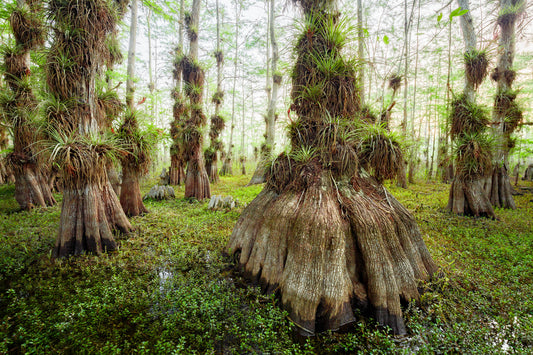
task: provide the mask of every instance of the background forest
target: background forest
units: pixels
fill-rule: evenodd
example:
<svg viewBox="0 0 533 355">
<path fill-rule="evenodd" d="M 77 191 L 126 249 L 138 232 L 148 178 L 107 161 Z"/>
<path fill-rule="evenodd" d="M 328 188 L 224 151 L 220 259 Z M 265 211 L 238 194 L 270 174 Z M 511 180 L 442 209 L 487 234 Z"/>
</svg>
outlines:
<svg viewBox="0 0 533 355">
<path fill-rule="evenodd" d="M 533 194 L 533 27 L 529 15 L 532 5 L 530 1 L 339 1 L 340 17 L 333 16 L 330 36 L 323 40 L 341 44 L 327 52 L 334 60 L 341 48 L 343 60 L 335 63 L 303 53 L 298 45 L 315 41 L 308 1 L 176 0 L 0 1 L 0 334 L 0 353 L 480 353 L 533 353 Z M 277 296 L 263 294 L 276 283 L 248 282 L 250 275 L 233 267 L 238 258 L 239 229 L 269 191 L 308 190 L 306 176 L 286 172 L 283 164 L 294 164 L 299 172 L 324 159 L 320 136 L 298 145 L 301 135 L 332 126 L 339 141 L 356 141 L 357 155 L 340 143 L 341 162 L 358 162 L 337 167 L 330 156 L 329 172 L 338 173 L 335 199 L 341 199 L 343 174 L 359 174 L 370 182 L 368 195 L 392 215 L 405 206 L 420 238 L 420 253 L 429 250 L 428 275 L 438 266 L 440 278 L 423 278 L 414 298 L 403 297 L 398 324 L 356 306 L 355 321 L 345 332 L 308 332 Z M 316 123 L 304 99 L 320 101 L 329 87 L 299 87 L 298 65 L 309 59 L 336 80 L 340 71 L 350 83 L 333 90 L 355 87 L 352 98 L 323 103 L 342 118 L 328 116 Z M 505 32 L 513 22 L 511 66 L 505 68 Z M 366 129 L 343 122 L 350 105 Z M 391 226 L 401 236 L 404 220 Z M 218 196 L 232 196 L 226 206 Z M 379 144 L 387 146 L 380 157 Z"/>
</svg>

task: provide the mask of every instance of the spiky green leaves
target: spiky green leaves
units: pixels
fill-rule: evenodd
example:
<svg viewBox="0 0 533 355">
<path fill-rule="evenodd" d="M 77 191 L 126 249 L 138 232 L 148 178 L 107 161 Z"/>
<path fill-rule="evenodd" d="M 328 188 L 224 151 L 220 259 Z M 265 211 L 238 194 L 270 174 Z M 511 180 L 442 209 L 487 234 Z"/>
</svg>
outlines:
<svg viewBox="0 0 533 355">
<path fill-rule="evenodd" d="M 151 157 L 157 141 L 156 135 L 152 132 L 148 131 L 143 132 L 140 130 L 137 117 L 138 113 L 135 111 L 128 111 L 124 117 L 124 121 L 118 131 L 117 138 L 127 153 L 120 156 L 123 166 L 126 165 L 131 169 L 143 174 L 147 173 L 151 161 Z"/>
<path fill-rule="evenodd" d="M 504 27 L 509 26 L 516 21 L 517 18 L 525 13 L 526 9 L 526 0 L 511 0 L 504 3 L 498 15 L 497 23 L 500 27 Z"/>
<path fill-rule="evenodd" d="M 489 62 L 486 50 L 480 50 L 474 49 L 465 53 L 464 56 L 465 68 L 467 80 L 473 84 L 476 89 L 483 81 L 486 77 L 488 73 L 488 68 Z"/>
<path fill-rule="evenodd" d="M 97 116 L 103 118 L 102 123 L 101 121 L 103 127 L 110 127 L 113 121 L 119 117 L 120 113 L 124 111 L 125 105 L 121 101 L 115 91 L 107 91 L 98 93 L 97 106 L 100 111 Z"/>
<path fill-rule="evenodd" d="M 30 75 L 30 71 L 27 65 L 26 56 L 27 52 L 20 46 L 12 46 L 5 44 L 7 45 L 2 46 L 0 52 L 3 59 L 3 63 L 1 69 L 4 75 L 5 80 L 9 84 L 10 88 L 16 92 L 20 92 L 21 91 L 19 87 L 26 78 Z"/>
<path fill-rule="evenodd" d="M 218 91 L 214 93 L 212 99 L 212 103 L 213 103 L 217 105 L 223 104 L 222 103 L 224 96 L 224 92 L 222 91 Z"/>
<path fill-rule="evenodd" d="M 460 136 L 462 134 L 478 133 L 485 130 L 489 122 L 488 114 L 483 107 L 473 102 L 468 101 L 464 95 L 461 96 L 453 100 L 452 104 L 451 119 L 451 131 L 452 137 Z"/>
<path fill-rule="evenodd" d="M 116 36 L 110 36 L 106 39 L 107 51 L 106 64 L 108 67 L 114 64 L 118 64 L 122 63 L 123 59 L 123 56 L 118 39 Z"/>
<path fill-rule="evenodd" d="M 496 112 L 499 116 L 504 118 L 504 123 L 503 127 L 504 133 L 509 134 L 515 131 L 515 130 L 523 120 L 523 110 L 520 106 L 516 101 L 518 91 L 511 90 L 507 90 L 498 93 L 495 99 L 495 103 L 494 107 Z"/>
<path fill-rule="evenodd" d="M 485 176 L 491 171 L 492 165 L 493 140 L 486 134 L 480 133 L 465 133 L 458 138 L 455 142 L 454 153 L 456 164 L 456 171 L 458 179 L 467 180 L 471 180 Z"/>
<path fill-rule="evenodd" d="M 44 44 L 46 37 L 46 30 L 42 20 L 42 14 L 37 11 L 32 11 L 28 8 L 16 8 L 11 15 L 9 21 L 18 46 L 24 49 L 23 50 L 28 51 Z"/>
<path fill-rule="evenodd" d="M 70 28 L 83 31 L 87 37 L 88 44 L 104 43 L 106 38 L 115 28 L 117 20 L 117 9 L 112 1 L 104 0 L 50 0 L 48 3 L 48 9 L 49 17 L 63 30 Z"/>
<path fill-rule="evenodd" d="M 109 164 L 121 156 L 127 154 L 124 150 L 119 141 L 113 136 L 96 134 L 87 136 L 73 135 L 69 135 L 57 130 L 51 129 L 48 134 L 50 139 L 47 143 L 46 150 L 50 155 L 51 160 L 62 168 L 64 183 L 67 188 L 72 189 L 82 188 L 88 184 L 95 184 L 102 186 L 106 183 L 107 179 L 106 169 Z"/>
<path fill-rule="evenodd" d="M 359 97 L 356 86 L 355 61 L 347 61 L 340 56 L 340 51 L 346 42 L 345 29 L 345 22 L 339 20 L 336 14 L 319 13 L 307 16 L 304 28 L 296 47 L 297 61 L 292 73 L 293 89 L 291 94 L 293 101 L 292 109 L 302 118 L 307 119 L 318 120 L 327 112 L 333 116 L 351 116 L 359 109 Z"/>
<path fill-rule="evenodd" d="M 275 159 L 266 167 L 266 172 L 265 176 L 267 188 L 273 190 L 279 194 L 284 190 L 293 179 L 293 175 L 296 163 L 292 157 L 287 153 L 282 153 Z"/>
<path fill-rule="evenodd" d="M 401 171 L 402 165 L 404 160 L 399 136 L 378 125 L 365 126 L 361 132 L 360 142 L 358 145 L 357 153 L 361 164 L 365 169 L 370 171 L 377 181 L 381 183 L 385 180 L 394 178 Z"/>
</svg>

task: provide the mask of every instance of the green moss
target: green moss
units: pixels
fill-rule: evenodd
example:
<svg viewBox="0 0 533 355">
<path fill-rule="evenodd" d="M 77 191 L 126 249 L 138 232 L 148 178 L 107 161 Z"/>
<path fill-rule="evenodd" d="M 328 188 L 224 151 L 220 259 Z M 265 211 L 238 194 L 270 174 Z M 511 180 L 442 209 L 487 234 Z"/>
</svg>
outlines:
<svg viewBox="0 0 533 355">
<path fill-rule="evenodd" d="M 0 187 L 0 352 L 49 353 L 199 353 L 284 353 L 288 354 L 357 353 L 391 354 L 412 353 L 463 353 L 474 354 L 503 353 L 504 341 L 515 353 L 531 353 L 533 349 L 533 256 L 533 228 L 530 215 L 532 194 L 515 197 L 518 208 L 514 210 L 497 210 L 499 221 L 453 216 L 444 212 L 449 186 L 442 184 L 411 185 L 407 191 L 392 184 L 386 188 L 416 217 L 426 244 L 445 275 L 441 280 L 423 285 L 426 291 L 419 304 L 406 306 L 404 313 L 410 335 L 400 342 L 359 314 L 351 333 L 327 333 L 299 342 L 292 338 L 292 327 L 274 299 L 261 295 L 258 289 L 245 286 L 241 278 L 227 267 L 232 263 L 221 255 L 244 204 L 250 202 L 262 189 L 261 185 L 245 187 L 249 176 L 221 177 L 221 182 L 213 187 L 213 194 L 234 196 L 242 206 L 228 212 L 207 210 L 207 202 L 189 202 L 180 198 L 168 201 L 146 201 L 151 214 L 131 219 L 136 230 L 131 236 L 119 236 L 119 252 L 99 257 L 89 255 L 54 262 L 49 259 L 59 222 L 60 205 L 19 213 L 12 185 Z M 145 181 L 144 193 L 157 181 L 157 177 Z M 177 197 L 183 196 L 184 189 L 176 186 Z"/>
</svg>

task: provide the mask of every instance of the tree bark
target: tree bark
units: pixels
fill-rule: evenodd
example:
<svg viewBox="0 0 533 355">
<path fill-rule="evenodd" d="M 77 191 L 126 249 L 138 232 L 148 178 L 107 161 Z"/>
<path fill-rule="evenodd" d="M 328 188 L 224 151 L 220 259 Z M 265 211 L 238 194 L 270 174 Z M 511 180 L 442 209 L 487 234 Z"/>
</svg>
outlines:
<svg viewBox="0 0 533 355">
<path fill-rule="evenodd" d="M 13 94 L 13 101 L 5 106 L 6 117 L 13 129 L 14 150 L 7 158 L 9 165 L 6 170 L 11 170 L 15 180 L 15 198 L 23 210 L 30 210 L 35 207 L 44 207 L 54 205 L 56 202 L 47 183 L 48 167 L 36 154 L 36 143 L 43 138 L 38 136 L 38 130 L 31 121 L 30 116 L 31 112 L 37 110 L 37 101 L 31 89 L 20 83 L 31 75 L 30 66 L 30 51 L 42 45 L 44 41 L 43 29 L 41 24 L 33 28 L 29 28 L 19 24 L 26 22 L 24 18 L 29 13 L 35 13 L 39 11 L 34 4 L 28 4 L 23 0 L 17 0 L 17 9 L 10 15 L 10 23 L 13 31 L 17 46 L 14 51 L 5 53 L 4 58 L 7 69 L 5 76 L 5 80 Z"/>
<path fill-rule="evenodd" d="M 135 62 L 136 50 L 136 39 L 138 16 L 138 4 L 137 0 L 131 0 L 131 12 L 130 33 L 128 55 L 127 73 L 126 92 L 126 103 L 129 109 L 133 111 L 134 105 L 134 93 L 135 89 L 134 84 Z"/>
<path fill-rule="evenodd" d="M 63 47 L 69 44 L 70 36 L 61 30 L 67 28 L 78 35 L 75 39 L 83 50 L 83 55 L 73 55 L 68 59 L 76 64 L 68 67 L 50 60 L 46 69 L 49 90 L 59 100 L 65 102 L 76 96 L 76 102 L 71 109 L 49 118 L 48 124 L 74 139 L 67 145 L 58 141 L 56 158 L 62 168 L 62 175 L 64 183 L 64 192 L 59 233 L 53 252 L 53 257 L 61 257 L 89 252 L 99 254 L 104 251 L 110 251 L 116 248 L 112 230 L 118 230 L 125 233 L 129 232 L 132 228 L 109 182 L 107 174 L 108 160 L 105 153 L 110 149 L 105 145 L 85 142 L 100 133 L 100 126 L 105 123 L 106 118 L 101 110 L 97 110 L 95 85 L 99 66 L 104 65 L 104 60 L 109 54 L 105 42 L 106 38 L 115 28 L 115 17 L 105 3 L 95 3 L 91 9 L 74 0 L 70 0 L 57 7 L 48 8 L 49 16 L 57 25 L 54 40 L 50 49 L 49 59 L 64 52 Z M 67 9 L 73 18 L 70 22 L 62 15 Z"/>
<path fill-rule="evenodd" d="M 169 170 L 170 184 L 173 185 L 180 185 L 185 183 L 185 167 L 186 163 L 183 154 L 183 149 L 181 149 L 178 139 L 184 107 L 182 89 L 182 74 L 178 61 L 183 54 L 183 40 L 184 18 L 184 0 L 180 0 L 179 20 L 178 39 L 178 45 L 175 52 L 176 60 L 174 71 L 174 79 L 176 80 L 176 84 L 173 95 L 174 101 L 174 113 L 173 111 L 174 120 L 171 125 L 171 134 L 173 141 L 174 141 L 170 150 L 171 160 L 171 166 Z"/>
<path fill-rule="evenodd" d="M 220 175 L 226 175 L 230 176 L 233 175 L 232 163 L 233 155 L 233 141 L 235 125 L 235 118 L 236 114 L 235 109 L 236 83 L 237 78 L 238 60 L 238 50 L 239 28 L 239 24 L 241 8 L 240 3 L 236 0 L 235 3 L 236 20 L 235 21 L 235 42 L 234 65 L 233 92 L 232 95 L 232 112 L 230 132 L 230 138 L 222 168 L 220 171 Z"/>
<path fill-rule="evenodd" d="M 486 193 L 484 185 L 485 177 L 478 174 L 474 176 L 464 176 L 461 171 L 461 162 L 456 162 L 455 167 L 456 171 L 450 188 L 449 199 L 447 209 L 455 214 L 482 217 L 495 218 L 494 212 Z M 460 18 L 461 27 L 465 44 L 465 53 L 474 53 L 477 45 L 477 39 L 470 10 Z M 476 93 L 474 81 L 467 75 L 465 75 L 464 97 L 465 103 L 475 103 L 475 97 Z M 458 5 L 465 10 L 469 10 L 469 0 L 458 0 Z M 452 139 L 460 139 L 468 132 L 463 131 L 458 133 L 456 138 L 452 133 Z M 480 127 L 476 133 L 482 133 L 485 127 Z M 465 68 L 468 70 L 467 64 L 465 60 Z M 452 120 L 456 118 L 452 117 Z"/>
<path fill-rule="evenodd" d="M 222 143 L 219 138 L 221 133 L 225 126 L 224 120 L 220 115 L 220 110 L 224 95 L 222 84 L 223 50 L 221 50 L 220 27 L 220 19 L 219 4 L 218 0 L 216 1 L 217 23 L 217 46 L 215 54 L 215 58 L 217 63 L 217 89 L 212 101 L 215 103 L 215 113 L 211 118 L 210 140 L 211 138 L 210 146 L 205 154 L 206 166 L 207 173 L 211 183 L 217 183 L 220 179 L 218 172 L 218 153 L 222 148 Z"/>
<path fill-rule="evenodd" d="M 352 308 L 369 306 L 379 324 L 389 326 L 396 334 L 406 334 L 406 329 L 402 317 L 401 302 L 419 299 L 418 280 L 428 280 L 438 270 L 424 243 L 413 216 L 373 178 L 357 164 L 357 148 L 336 135 L 342 124 L 352 120 L 361 109 L 355 76 L 355 69 L 348 64 L 332 75 L 333 79 L 326 82 L 322 88 L 323 95 L 318 102 L 305 96 L 306 88 L 324 83 L 324 76 L 318 69 L 316 57 L 341 60 L 340 48 L 330 45 L 328 31 L 336 31 L 338 13 L 336 1 L 300 2 L 307 20 L 317 31 L 308 36 L 307 28 L 297 44 L 291 96 L 293 101 L 291 108 L 296 121 L 290 126 L 291 152 L 282 154 L 271 164 L 264 189 L 243 211 L 234 229 L 226 250 L 237 255 L 240 266 L 248 278 L 260 284 L 264 292 L 277 292 L 291 320 L 296 323 L 301 334 L 312 335 L 321 330 L 336 330 L 356 320 Z M 340 123 L 331 122 L 330 117 L 337 117 Z"/>
<path fill-rule="evenodd" d="M 498 147 L 494 163 L 494 168 L 491 181 L 490 196 L 490 201 L 495 207 L 499 207 L 507 209 L 517 209 L 512 194 L 513 189 L 510 182 L 509 173 L 509 157 L 511 136 L 515 129 L 514 127 L 507 123 L 507 111 L 504 106 L 513 104 L 516 97 L 516 93 L 512 94 L 512 84 L 516 74 L 512 69 L 515 53 L 515 31 L 517 17 L 521 15 L 525 8 L 525 0 L 520 0 L 516 1 L 512 0 L 500 0 L 500 14 L 497 22 L 500 29 L 499 46 L 499 51 L 500 55 L 497 67 L 493 73 L 492 77 L 497 83 L 497 90 L 493 112 L 493 130 L 497 143 Z"/>
<path fill-rule="evenodd" d="M 143 173 L 142 167 L 137 164 L 132 164 L 130 157 L 125 157 L 122 162 L 122 182 L 120 194 L 120 202 L 125 213 L 130 217 L 141 215 L 148 212 L 142 201 L 139 180 Z M 137 0 L 132 0 L 131 8 L 130 40 L 129 44 L 127 74 L 128 78 L 127 83 L 127 94 L 126 101 L 129 110 L 120 129 L 128 134 L 127 140 L 134 134 L 139 134 L 139 129 L 135 113 L 134 100 L 134 92 L 135 62 L 136 52 L 138 5 Z M 129 142 L 127 149 L 131 149 L 136 142 Z M 139 154 L 139 151 L 133 151 L 129 154 Z"/>
<path fill-rule="evenodd" d="M 139 184 L 140 174 L 138 167 L 128 167 L 127 164 L 123 164 L 123 170 L 122 185 L 120 193 L 120 202 L 125 213 L 130 217 L 142 215 L 148 212 L 142 201 L 142 197 Z"/>
<path fill-rule="evenodd" d="M 267 115 L 265 119 L 266 127 L 265 133 L 266 145 L 261 148 L 261 159 L 257 166 L 253 176 L 247 186 L 265 182 L 266 167 L 271 160 L 275 147 L 275 138 L 276 108 L 278 92 L 282 81 L 281 75 L 277 70 L 277 64 L 279 60 L 279 52 L 275 34 L 275 0 L 270 0 L 269 21 L 269 28 L 272 51 L 272 90 L 268 107 Z"/>
<path fill-rule="evenodd" d="M 190 50 L 187 65 L 183 65 L 183 72 L 184 82 L 189 91 L 188 94 L 191 105 L 190 119 L 186 123 L 187 129 L 194 133 L 188 139 L 187 158 L 188 158 L 186 179 L 185 184 L 185 198 L 194 198 L 201 200 L 211 197 L 209 180 L 205 166 L 204 156 L 202 150 L 203 137 L 200 130 L 206 124 L 204 115 L 201 108 L 204 82 L 204 73 L 197 62 L 198 60 L 198 37 L 200 4 L 200 0 L 193 0 L 192 9 L 190 16 L 190 23 L 187 23 L 190 42 Z"/>
</svg>

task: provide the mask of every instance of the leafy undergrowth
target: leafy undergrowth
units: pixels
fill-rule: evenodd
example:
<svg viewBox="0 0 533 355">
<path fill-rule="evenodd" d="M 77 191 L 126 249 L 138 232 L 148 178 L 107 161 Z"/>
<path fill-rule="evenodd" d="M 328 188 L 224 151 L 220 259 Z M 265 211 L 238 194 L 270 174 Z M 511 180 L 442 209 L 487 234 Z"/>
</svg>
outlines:
<svg viewBox="0 0 533 355">
<path fill-rule="evenodd" d="M 18 212 L 13 186 L 0 186 L 0 353 L 196 353 L 200 354 L 213 353 L 366 353 L 533 353 L 533 205 L 531 193 L 515 197 L 518 207 L 515 211 L 497 210 L 499 221 L 454 216 L 444 211 L 449 186 L 440 184 L 412 185 L 408 191 L 390 186 L 391 192 L 415 214 L 431 253 L 442 268 L 444 277 L 421 286 L 426 291 L 418 304 L 407 304 L 404 311 L 409 333 L 408 337 L 396 338 L 363 317 L 346 333 L 326 333 L 304 340 L 294 336 L 295 330 L 273 297 L 261 295 L 258 289 L 246 286 L 231 270 L 231 259 L 221 254 L 243 205 L 250 202 L 261 190 L 262 186 L 244 187 L 250 176 L 225 178 L 213 188 L 213 194 L 231 195 L 240 201 L 240 206 L 232 211 L 208 211 L 206 202 L 179 200 L 145 202 L 151 213 L 131 220 L 136 229 L 130 236 L 118 236 L 120 247 L 118 252 L 99 257 L 87 255 L 66 260 L 51 260 L 50 256 L 59 222 L 60 205 L 27 212 Z M 183 196 L 183 186 L 176 190 L 177 196 Z M 146 192 L 155 181 L 145 183 Z"/>
</svg>

